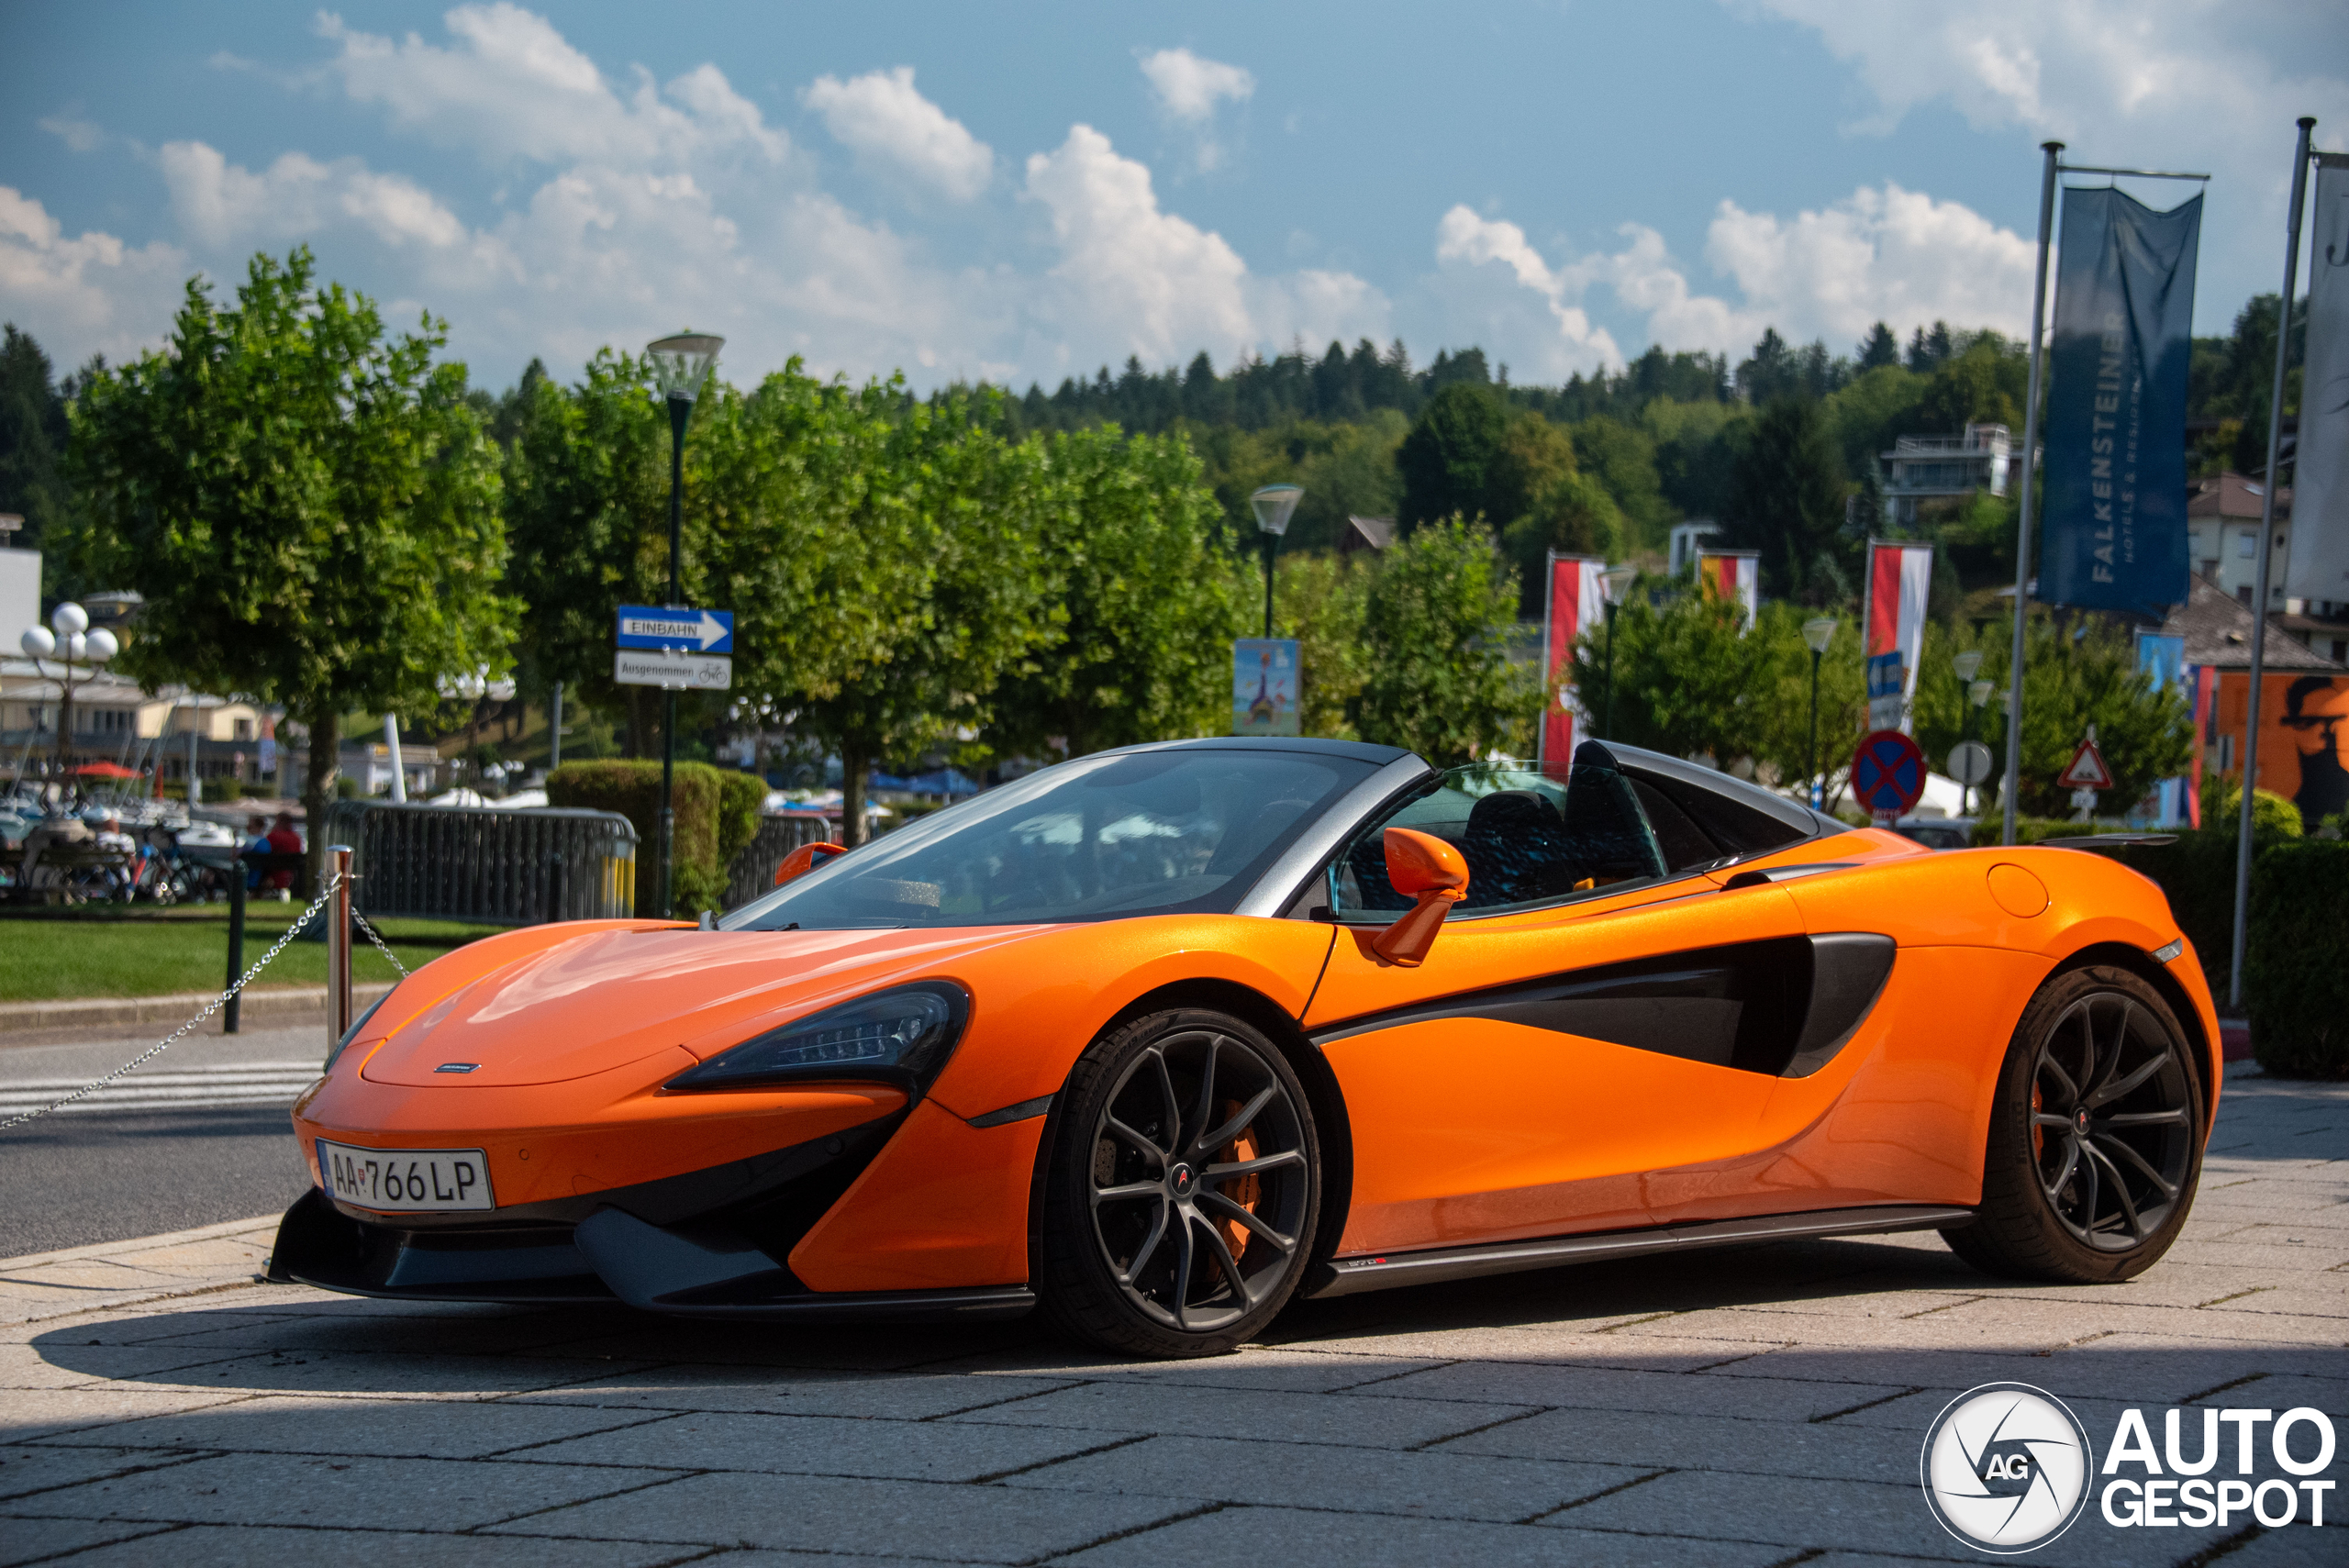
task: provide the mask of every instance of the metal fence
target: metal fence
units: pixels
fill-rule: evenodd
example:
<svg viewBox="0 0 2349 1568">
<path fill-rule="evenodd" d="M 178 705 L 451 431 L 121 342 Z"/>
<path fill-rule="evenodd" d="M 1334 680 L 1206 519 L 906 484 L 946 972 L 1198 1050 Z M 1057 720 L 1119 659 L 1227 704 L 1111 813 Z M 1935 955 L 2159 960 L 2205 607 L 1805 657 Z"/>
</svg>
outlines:
<svg viewBox="0 0 2349 1568">
<path fill-rule="evenodd" d="M 619 814 L 583 809 L 504 810 L 346 799 L 328 807 L 327 840 L 353 847 L 357 907 L 367 916 L 423 917 L 518 926 L 556 919 L 626 918 L 634 915 L 638 835 L 629 821 Z"/>
<path fill-rule="evenodd" d="M 828 841 L 831 836 L 829 823 L 818 817 L 764 817 L 752 841 L 737 853 L 728 869 L 729 878 L 724 903 L 729 909 L 739 907 L 770 890 L 777 869 L 793 851 L 810 842 Z"/>
</svg>

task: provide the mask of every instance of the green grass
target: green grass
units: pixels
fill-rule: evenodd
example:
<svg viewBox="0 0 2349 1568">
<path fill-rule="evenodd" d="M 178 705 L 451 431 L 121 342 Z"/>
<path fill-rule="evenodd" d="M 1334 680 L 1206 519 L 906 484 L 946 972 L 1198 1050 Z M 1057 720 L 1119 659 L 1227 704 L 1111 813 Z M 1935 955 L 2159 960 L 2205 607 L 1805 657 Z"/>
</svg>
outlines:
<svg viewBox="0 0 2349 1568">
<path fill-rule="evenodd" d="M 156 910 L 71 910 L 0 918 L 0 1002 L 135 996 L 222 990 L 226 984 L 228 915 L 225 904 Z M 377 922 L 395 954 L 409 970 L 496 929 L 453 922 L 409 919 Z M 323 942 L 296 940 L 254 980 L 252 990 L 325 984 L 328 950 Z M 248 966 L 260 960 L 303 906 L 270 901 L 249 906 L 243 960 Z M 395 980 L 397 973 L 372 946 L 362 941 L 354 948 L 353 982 L 363 984 Z"/>
</svg>

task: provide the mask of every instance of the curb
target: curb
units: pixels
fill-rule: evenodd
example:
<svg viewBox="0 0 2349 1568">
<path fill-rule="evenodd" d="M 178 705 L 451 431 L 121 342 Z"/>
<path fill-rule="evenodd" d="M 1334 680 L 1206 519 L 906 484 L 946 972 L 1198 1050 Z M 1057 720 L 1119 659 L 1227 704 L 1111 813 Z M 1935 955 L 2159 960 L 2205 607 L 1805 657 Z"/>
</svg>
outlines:
<svg viewBox="0 0 2349 1568">
<path fill-rule="evenodd" d="M 15 1273 L 49 1264 L 95 1260 L 113 1261 L 132 1253 L 235 1236 L 278 1224 L 280 1216 L 269 1214 L 188 1229 L 83 1245 L 44 1252 L 0 1259 L 0 1273 Z"/>
<path fill-rule="evenodd" d="M 150 1026 L 176 1028 L 216 998 L 217 993 L 185 993 L 152 996 L 90 998 L 0 1004 L 0 1047 L 56 1043 L 106 1029 L 137 1029 Z M 240 1028 L 326 1021 L 327 988 L 313 986 L 247 990 L 241 998 Z M 387 984 L 365 984 L 353 987 L 354 1006 L 362 1009 L 392 988 Z M 219 1016 L 217 1012 L 199 1033 L 219 1033 Z"/>
</svg>

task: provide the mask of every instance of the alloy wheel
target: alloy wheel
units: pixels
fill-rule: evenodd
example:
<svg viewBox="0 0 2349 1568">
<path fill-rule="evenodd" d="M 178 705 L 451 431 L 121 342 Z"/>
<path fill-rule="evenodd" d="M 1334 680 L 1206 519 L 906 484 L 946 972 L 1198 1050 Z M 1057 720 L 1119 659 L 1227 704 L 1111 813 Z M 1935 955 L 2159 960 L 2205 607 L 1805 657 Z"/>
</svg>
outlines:
<svg viewBox="0 0 2349 1568">
<path fill-rule="evenodd" d="M 1241 1318 L 1275 1293 L 1302 1256 L 1311 1181 L 1302 1118 L 1281 1077 L 1252 1046 L 1213 1029 L 1191 1029 L 1165 1035 L 1132 1059 L 1110 1093 L 1092 1131 L 1089 1197 L 1096 1243 L 1119 1289 L 1143 1315 L 1166 1327 L 1192 1333 L 1216 1330 Z"/>
<path fill-rule="evenodd" d="M 2137 1000 L 2118 992 L 2098 992 L 2076 1000 L 2042 1039 L 2033 1068 L 2031 1141 L 2040 1185 L 2053 1215 L 2076 1240 L 2102 1251 L 2126 1251 L 2160 1229 L 2185 1191 L 2194 1151 L 2188 1067 L 2170 1032 Z"/>
</svg>

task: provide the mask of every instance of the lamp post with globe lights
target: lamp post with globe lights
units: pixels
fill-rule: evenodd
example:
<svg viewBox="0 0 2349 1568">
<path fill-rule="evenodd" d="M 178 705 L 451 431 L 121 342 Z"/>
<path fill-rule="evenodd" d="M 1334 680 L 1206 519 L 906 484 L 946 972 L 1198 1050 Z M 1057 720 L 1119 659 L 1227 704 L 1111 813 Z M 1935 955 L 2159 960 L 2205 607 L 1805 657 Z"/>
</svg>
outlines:
<svg viewBox="0 0 2349 1568">
<path fill-rule="evenodd" d="M 1965 701 L 1962 710 L 1961 742 L 1971 741 L 1974 709 L 1987 702 L 1988 686 L 1976 679 L 1984 656 L 1979 650 L 1969 650 L 1955 654 L 1951 663 L 1960 681 Z M 1969 804 L 1972 785 L 1962 784 L 1961 816 L 1970 816 Z M 1978 687 L 1981 692 L 1980 697 L 1974 695 Z"/>
<path fill-rule="evenodd" d="M 1807 620 L 1802 627 L 1803 637 L 1812 659 L 1808 770 L 1810 781 L 1810 805 L 1814 810 L 1821 809 L 1823 803 L 1823 779 L 1820 776 L 1818 762 L 1818 718 L 1820 668 L 1824 654 L 1831 643 L 1838 625 L 1836 617 L 1822 617 Z"/>
<path fill-rule="evenodd" d="M 647 350 L 657 389 L 666 400 L 672 432 L 672 468 L 668 515 L 669 546 L 667 608 L 683 609 L 681 586 L 681 533 L 682 456 L 692 407 L 710 373 L 725 340 L 720 337 L 687 331 L 648 343 Z M 675 686 L 664 688 L 663 750 L 660 813 L 660 864 L 657 917 L 668 918 L 673 906 L 674 843 L 673 797 L 677 701 Z"/>
<path fill-rule="evenodd" d="M 1265 570 L 1265 593 L 1264 638 L 1270 639 L 1274 635 L 1274 587 L 1275 560 L 1280 539 L 1284 536 L 1303 492 L 1300 486 L 1284 484 L 1263 486 L 1252 493 L 1249 499 L 1264 540 Z"/>
<path fill-rule="evenodd" d="M 76 662 L 95 666 L 110 661 L 120 650 L 117 638 L 106 629 L 89 630 L 89 616 L 81 605 L 65 600 L 52 609 L 50 627 L 33 626 L 23 630 L 19 646 L 39 670 L 42 661 L 56 658 L 62 667 L 61 706 L 55 749 L 55 769 L 60 777 L 67 777 Z"/>
</svg>

